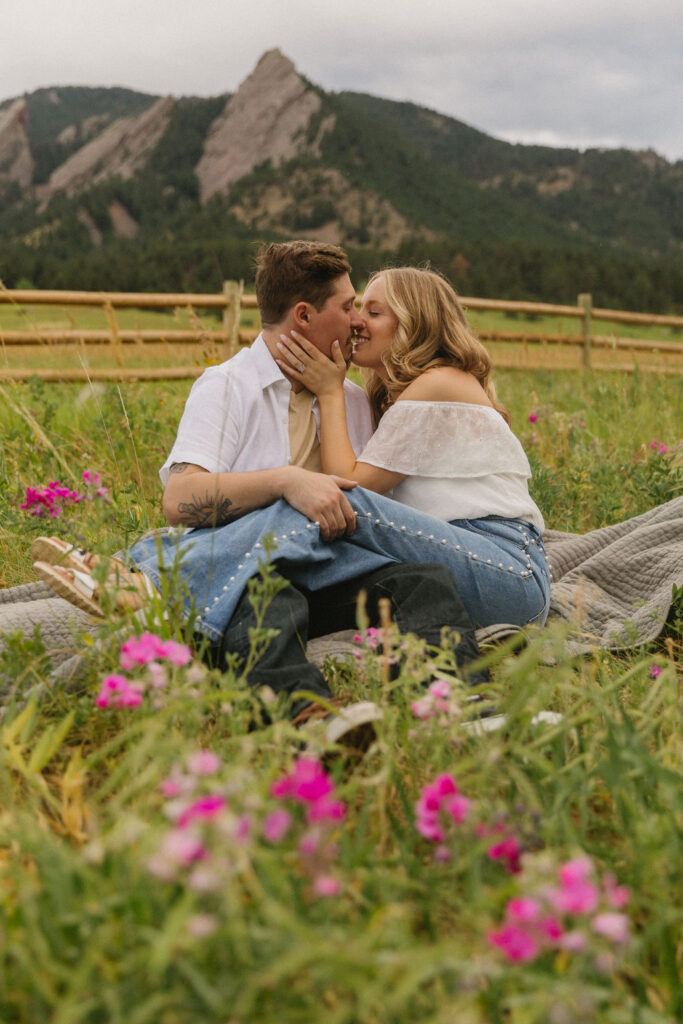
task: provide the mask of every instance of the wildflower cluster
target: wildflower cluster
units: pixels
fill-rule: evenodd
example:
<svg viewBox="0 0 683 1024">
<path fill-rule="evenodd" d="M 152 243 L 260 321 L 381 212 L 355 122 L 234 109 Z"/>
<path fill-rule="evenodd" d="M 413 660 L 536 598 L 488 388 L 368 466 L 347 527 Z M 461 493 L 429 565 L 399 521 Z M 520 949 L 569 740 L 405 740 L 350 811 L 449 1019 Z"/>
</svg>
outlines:
<svg viewBox="0 0 683 1024">
<path fill-rule="evenodd" d="M 338 851 L 331 834 L 345 815 L 345 805 L 335 797 L 333 784 L 317 760 L 303 757 L 297 759 L 292 769 L 273 783 L 265 799 L 254 790 L 253 780 L 237 779 L 222 781 L 217 777 L 222 767 L 221 759 L 211 751 L 198 750 L 174 767 L 159 788 L 168 801 L 163 811 L 172 824 L 147 862 L 148 870 L 163 881 L 185 884 L 197 893 L 215 893 L 224 889 L 230 879 L 245 868 L 267 847 L 280 846 L 284 862 L 293 858 L 304 876 L 312 879 L 311 892 L 317 896 L 335 896 L 340 890 L 340 882 L 332 867 Z"/>
<path fill-rule="evenodd" d="M 416 806 L 416 830 L 426 838 L 438 844 L 435 853 L 435 860 L 447 861 L 451 858 L 451 851 L 445 840 L 453 833 L 453 826 L 462 824 L 467 817 L 470 809 L 470 800 L 461 794 L 451 774 L 439 774 L 434 782 L 424 787 Z"/>
<path fill-rule="evenodd" d="M 119 673 L 108 674 L 104 679 L 95 702 L 99 708 L 118 707 L 139 707 L 147 690 L 158 691 L 166 688 L 172 677 L 173 667 L 184 668 L 192 663 L 192 653 L 187 646 L 173 640 L 163 640 L 154 634 L 146 632 L 138 636 L 134 636 L 125 641 L 120 649 L 119 662 L 124 672 L 143 673 L 131 681 Z M 198 682 L 204 677 L 204 670 L 199 666 L 192 666 L 186 674 L 186 681 L 191 684 Z"/>
<path fill-rule="evenodd" d="M 269 842 L 279 842 L 287 836 L 291 828 L 299 825 L 298 851 L 307 872 L 313 879 L 312 890 L 317 896 L 334 896 L 340 891 L 340 883 L 332 868 L 337 852 L 337 847 L 330 834 L 345 815 L 345 805 L 335 797 L 333 784 L 317 760 L 301 756 L 296 760 L 292 771 L 271 786 L 271 795 L 290 806 L 277 808 L 266 817 L 263 824 L 263 835 Z"/>
<path fill-rule="evenodd" d="M 99 473 L 87 470 L 81 475 L 86 487 L 85 493 L 81 493 L 66 486 L 57 481 L 52 481 L 42 489 L 26 487 L 26 499 L 20 508 L 39 518 L 59 518 L 65 509 L 86 501 L 94 501 L 98 499 L 109 502 L 108 488 L 101 486 L 101 478 Z"/>
<path fill-rule="evenodd" d="M 609 970 L 613 965 L 615 948 L 626 946 L 630 932 L 630 921 L 626 914 L 620 912 L 630 898 L 629 891 L 608 874 L 600 881 L 590 858 L 583 856 L 562 864 L 557 871 L 557 881 L 553 883 L 541 881 L 508 902 L 502 927 L 488 935 L 489 942 L 500 949 L 511 962 L 531 962 L 547 951 L 564 950 L 570 953 L 590 952 L 593 956 L 593 965 L 600 970 Z"/>
<path fill-rule="evenodd" d="M 20 508 L 39 518 L 57 518 L 63 513 L 64 509 L 84 501 L 86 496 L 63 485 L 58 481 L 52 481 L 45 487 L 41 489 L 26 487 L 26 499 Z"/>
<path fill-rule="evenodd" d="M 442 718 L 447 719 L 460 717 L 461 711 L 461 706 L 453 697 L 451 693 L 451 686 L 448 680 L 442 679 L 437 679 L 430 684 L 425 695 L 410 705 L 414 716 L 421 720 L 426 720 L 432 718 Z"/>
<path fill-rule="evenodd" d="M 167 882 L 184 882 L 191 889 L 199 893 L 216 891 L 243 860 L 252 832 L 251 815 L 243 811 L 235 812 L 229 808 L 228 788 L 215 779 L 222 766 L 221 759 L 211 751 L 198 750 L 188 755 L 183 764 L 176 764 L 159 789 L 168 800 L 163 811 L 173 826 L 164 834 L 156 852 L 147 860 L 147 868 L 153 875 Z"/>
</svg>

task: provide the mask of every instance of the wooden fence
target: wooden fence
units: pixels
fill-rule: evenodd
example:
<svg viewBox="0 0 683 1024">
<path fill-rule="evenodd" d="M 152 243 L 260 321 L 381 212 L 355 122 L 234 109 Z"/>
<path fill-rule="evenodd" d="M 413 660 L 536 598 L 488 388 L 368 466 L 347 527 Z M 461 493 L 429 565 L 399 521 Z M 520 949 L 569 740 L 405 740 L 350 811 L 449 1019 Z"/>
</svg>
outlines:
<svg viewBox="0 0 683 1024">
<path fill-rule="evenodd" d="M 256 310 L 255 296 L 243 294 L 241 282 L 227 281 L 221 294 L 124 293 L 9 290 L 0 287 L 0 302 L 18 307 L 51 306 L 66 310 L 70 307 L 98 307 L 104 314 L 107 326 L 99 329 L 59 328 L 35 326 L 13 330 L 0 328 L 0 347 L 4 350 L 10 346 L 67 346 L 110 345 L 116 368 L 49 369 L 0 367 L 0 379 L 25 380 L 33 376 L 52 381 L 187 379 L 203 373 L 204 364 L 169 366 L 125 367 L 124 346 L 132 344 L 198 345 L 208 343 L 216 347 L 222 358 L 227 358 L 256 337 L 259 328 L 240 327 L 242 310 Z M 616 369 L 633 372 L 635 363 L 602 364 L 594 356 L 601 350 L 648 353 L 647 360 L 639 364 L 640 370 L 679 374 L 683 368 L 683 342 L 619 337 L 594 333 L 595 321 L 683 329 L 683 317 L 627 312 L 593 307 L 590 294 L 581 294 L 575 306 L 461 297 L 467 311 L 500 311 L 517 316 L 571 318 L 577 321 L 578 332 L 574 334 L 539 332 L 531 330 L 497 331 L 478 329 L 480 340 L 496 345 L 494 365 L 502 368 L 522 365 L 504 357 L 497 348 L 498 343 L 522 345 L 525 354 L 529 345 L 552 349 L 553 357 L 547 368 L 568 368 L 556 361 L 555 352 L 567 346 L 581 348 L 580 367 L 587 369 Z M 197 321 L 196 310 L 216 310 L 222 313 L 221 329 L 210 329 L 202 324 L 188 328 L 122 328 L 115 312 L 122 309 L 184 311 Z M 652 364 L 650 356 L 660 353 L 668 361 L 664 364 Z"/>
</svg>

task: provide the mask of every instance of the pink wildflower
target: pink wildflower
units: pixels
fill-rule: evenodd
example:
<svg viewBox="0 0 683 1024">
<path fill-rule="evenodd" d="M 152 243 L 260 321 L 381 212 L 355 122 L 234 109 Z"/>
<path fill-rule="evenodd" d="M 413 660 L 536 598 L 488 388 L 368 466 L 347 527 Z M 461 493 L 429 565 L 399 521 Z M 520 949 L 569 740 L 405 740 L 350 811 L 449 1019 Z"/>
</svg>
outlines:
<svg viewBox="0 0 683 1024">
<path fill-rule="evenodd" d="M 188 755 L 187 760 L 188 770 L 195 775 L 211 775 L 216 773 L 219 769 L 221 765 L 221 760 L 215 753 L 205 750 L 199 750 Z"/>
<path fill-rule="evenodd" d="M 146 665 L 150 662 L 155 661 L 159 656 L 161 641 L 156 635 L 145 632 L 138 637 L 133 636 L 123 643 L 119 658 L 121 667 L 128 672 L 137 666 Z"/>
<path fill-rule="evenodd" d="M 536 958 L 540 950 L 537 940 L 524 929 L 508 923 L 503 926 L 499 931 L 489 933 L 488 938 L 489 942 L 499 947 L 506 955 L 511 962 L 528 962 Z"/>
<path fill-rule="evenodd" d="M 183 828 L 193 821 L 211 819 L 217 816 L 226 805 L 225 798 L 219 794 L 214 794 L 202 797 L 197 800 L 188 807 L 178 818 L 177 824 L 179 828 Z"/>
<path fill-rule="evenodd" d="M 459 825 L 464 821 L 469 810 L 470 801 L 460 793 L 454 779 L 447 773 L 437 776 L 434 782 L 424 787 L 416 806 L 416 828 L 426 838 L 438 843 L 443 843 L 445 838 L 441 815 L 446 815 Z"/>
<path fill-rule="evenodd" d="M 319 875 L 314 879 L 313 886 L 313 890 L 318 896 L 329 897 L 337 895 L 340 890 L 340 885 L 338 880 L 332 876 L 328 875 Z"/>
<path fill-rule="evenodd" d="M 284 838 L 292 822 L 292 818 L 289 812 L 283 808 L 278 808 L 268 814 L 264 820 L 262 828 L 264 838 L 271 843 L 278 843 Z"/>
<path fill-rule="evenodd" d="M 188 865 L 193 862 L 205 859 L 207 852 L 197 835 L 190 831 L 173 830 L 164 837 L 161 844 L 159 855 L 170 863 L 181 865 Z"/>
<path fill-rule="evenodd" d="M 527 897 L 519 897 L 509 901 L 507 908 L 507 913 L 509 918 L 520 922 L 535 923 L 540 920 L 541 912 L 541 907 L 537 900 Z"/>
<path fill-rule="evenodd" d="M 117 707 L 136 707 L 142 703 L 142 693 L 140 687 L 130 683 L 127 679 L 119 674 L 110 674 L 103 680 L 100 691 L 95 702 L 98 707 L 105 708 L 112 704 Z"/>
<path fill-rule="evenodd" d="M 655 664 L 652 664 L 649 673 L 650 677 L 654 679 L 659 677 L 661 673 L 661 667 Z"/>
<path fill-rule="evenodd" d="M 629 919 L 626 915 L 611 911 L 613 912 L 604 912 L 595 916 L 592 922 L 592 927 L 596 934 L 602 935 L 616 944 L 623 944 L 629 939 L 630 923 Z"/>
<path fill-rule="evenodd" d="M 621 909 L 627 904 L 630 898 L 630 891 L 627 887 L 618 885 L 614 876 L 608 873 L 604 876 L 603 883 L 604 890 L 607 901 L 610 906 L 615 909 Z"/>
<path fill-rule="evenodd" d="M 654 439 L 650 442 L 649 447 L 650 449 L 661 455 L 669 451 L 669 447 L 657 439 Z"/>
<path fill-rule="evenodd" d="M 522 849 L 516 838 L 509 836 L 488 848 L 487 853 L 490 859 L 503 861 L 505 869 L 509 874 L 515 874 L 521 872 L 521 859 Z"/>
<path fill-rule="evenodd" d="M 188 664 L 192 661 L 192 654 L 188 646 L 173 640 L 168 640 L 161 644 L 158 656 L 174 665 L 182 667 Z"/>
<path fill-rule="evenodd" d="M 41 518 L 47 515 L 52 518 L 58 518 L 65 508 L 83 501 L 85 496 L 60 484 L 59 481 L 52 481 L 45 488 L 41 489 L 26 487 L 26 501 L 20 506 L 22 510 L 28 510 L 33 515 Z"/>
<path fill-rule="evenodd" d="M 333 787 L 327 775 L 317 760 L 300 756 L 295 762 L 292 771 L 273 784 L 271 788 L 271 794 L 276 797 L 289 797 L 302 803 L 314 803 L 329 794 Z"/>
<path fill-rule="evenodd" d="M 536 409 L 532 406 L 531 410 L 528 416 L 528 421 L 531 423 L 535 423 L 538 419 L 538 415 Z"/>
</svg>

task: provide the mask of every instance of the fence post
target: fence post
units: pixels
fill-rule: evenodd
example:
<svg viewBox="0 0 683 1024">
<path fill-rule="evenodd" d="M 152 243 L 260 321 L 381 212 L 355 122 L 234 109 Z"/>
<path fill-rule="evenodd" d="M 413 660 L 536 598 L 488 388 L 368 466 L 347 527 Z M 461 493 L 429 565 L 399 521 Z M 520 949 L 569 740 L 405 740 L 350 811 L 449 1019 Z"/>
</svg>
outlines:
<svg viewBox="0 0 683 1024">
<path fill-rule="evenodd" d="M 103 307 L 109 324 L 112 350 L 115 356 L 118 366 L 123 367 L 124 363 L 122 355 L 120 338 L 114 309 L 110 300 L 106 300 Z"/>
<path fill-rule="evenodd" d="M 591 293 L 582 293 L 578 295 L 577 305 L 583 309 L 582 325 L 583 343 L 583 368 L 589 370 L 591 367 L 591 327 L 592 305 L 592 297 Z"/>
<path fill-rule="evenodd" d="M 223 329 L 227 336 L 225 340 L 225 354 L 228 359 L 237 352 L 239 345 L 239 331 L 241 308 L 242 282 L 232 281 L 223 281 L 223 293 L 226 299 L 226 304 L 223 314 Z"/>
</svg>

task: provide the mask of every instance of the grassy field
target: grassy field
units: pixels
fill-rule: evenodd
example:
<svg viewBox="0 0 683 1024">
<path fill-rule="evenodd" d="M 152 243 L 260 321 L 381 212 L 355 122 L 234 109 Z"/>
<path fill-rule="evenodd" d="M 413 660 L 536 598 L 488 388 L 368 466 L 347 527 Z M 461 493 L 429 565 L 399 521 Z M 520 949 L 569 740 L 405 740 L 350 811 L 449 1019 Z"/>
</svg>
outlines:
<svg viewBox="0 0 683 1024">
<path fill-rule="evenodd" d="M 185 661 L 182 650 L 142 640 L 134 664 L 120 646 L 142 627 L 129 619 L 105 621 L 100 642 L 79 641 L 89 655 L 86 677 L 71 687 L 45 685 L 50 662 L 39 635 L 14 636 L 0 653 L 0 681 L 6 696 L 0 726 L 0 1021 L 65 1024 L 176 1024 L 328 1021 L 337 1024 L 670 1024 L 683 1018 L 681 876 L 683 813 L 680 716 L 681 599 L 658 643 L 626 653 L 571 658 L 564 651 L 565 626 L 555 623 L 521 652 L 507 645 L 488 652 L 494 680 L 487 694 L 508 716 L 507 729 L 482 737 L 463 730 L 463 691 L 447 649 L 427 654 L 409 641 L 398 680 L 390 684 L 371 639 L 359 648 L 359 659 L 327 664 L 333 690 L 384 705 L 377 741 L 360 762 L 349 762 L 317 733 L 295 732 L 277 704 L 263 703 L 246 688 L 240 665 L 224 676 Z M 111 553 L 162 521 L 157 471 L 172 442 L 189 384 L 55 385 L 33 380 L 24 385 L 0 384 L 0 585 L 10 587 L 31 579 L 29 543 L 47 528 Z M 552 528 L 583 531 L 639 513 L 681 493 L 681 378 L 509 370 L 495 378 L 532 463 L 534 495 Z M 27 490 L 57 480 L 80 490 L 84 470 L 99 472 L 112 500 L 82 502 L 47 523 L 19 509 Z M 189 640 L 174 612 L 146 626 L 164 640 Z M 560 724 L 538 729 L 530 719 L 541 708 L 562 713 Z M 440 690 L 424 701 L 427 675 L 441 678 Z M 102 687 L 113 672 L 124 681 L 117 690 Z"/>
</svg>

